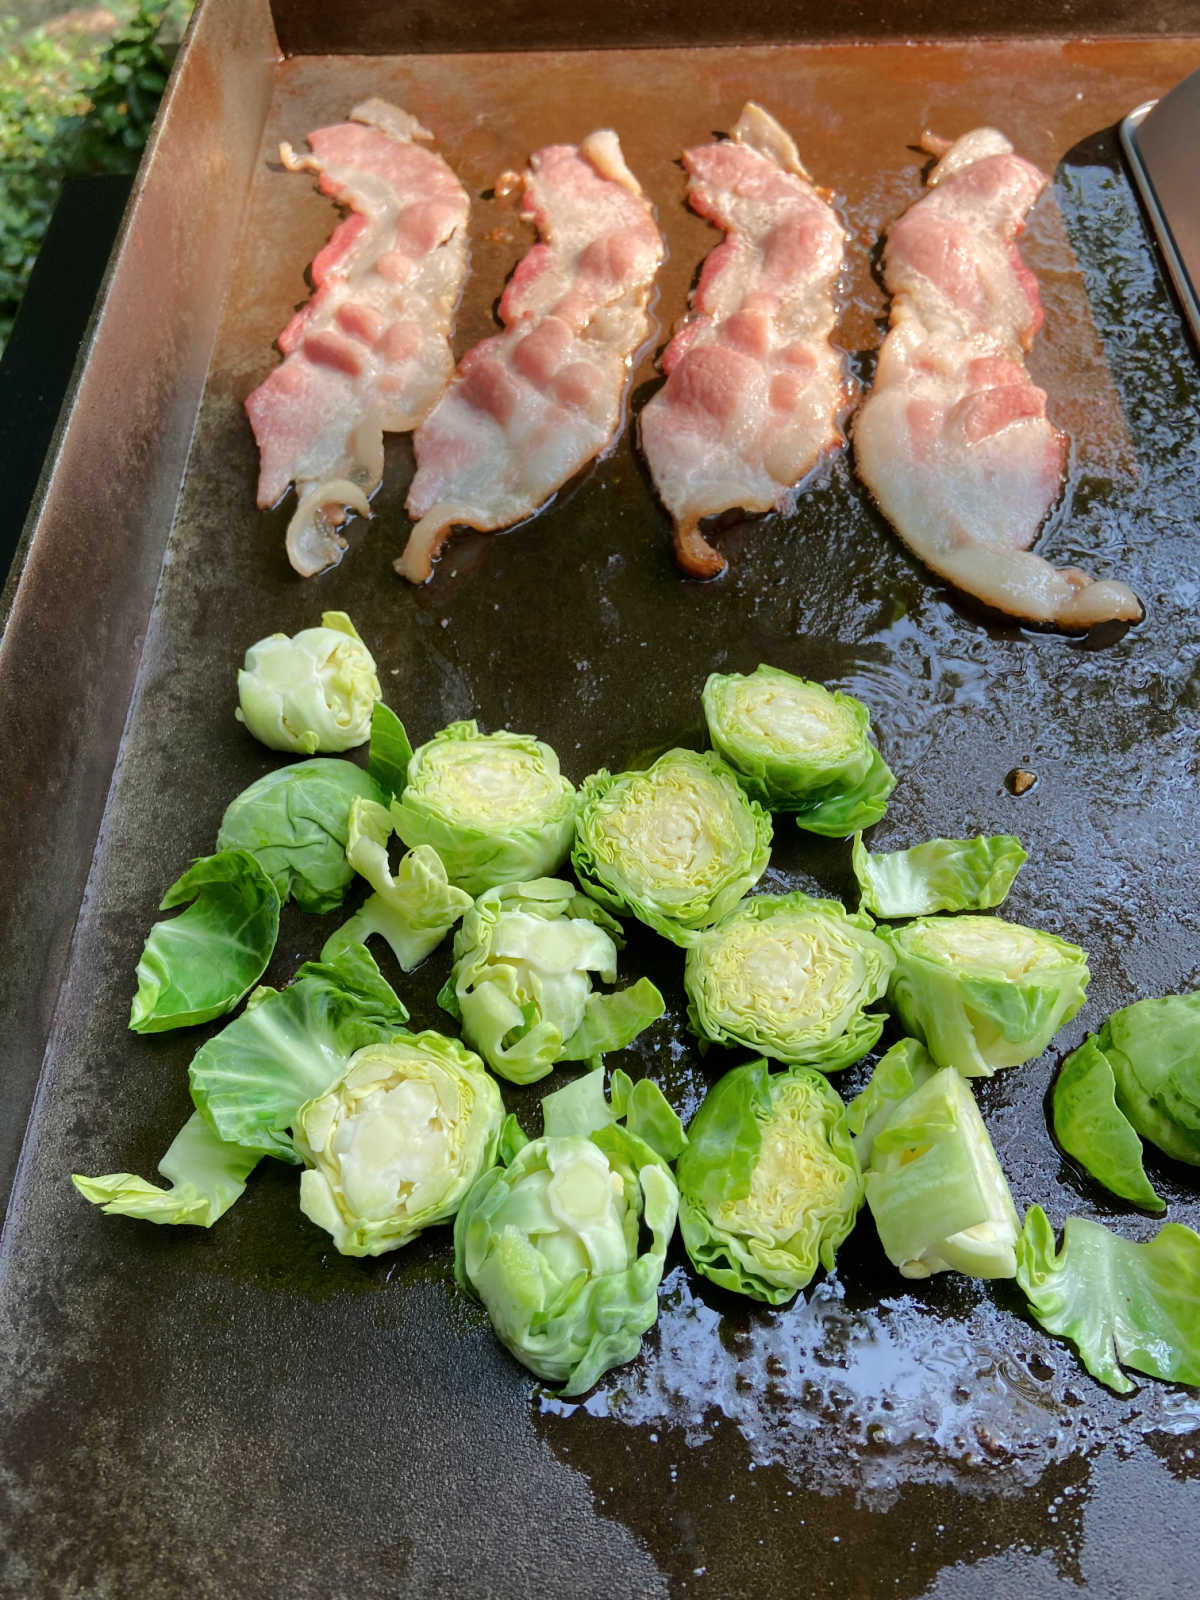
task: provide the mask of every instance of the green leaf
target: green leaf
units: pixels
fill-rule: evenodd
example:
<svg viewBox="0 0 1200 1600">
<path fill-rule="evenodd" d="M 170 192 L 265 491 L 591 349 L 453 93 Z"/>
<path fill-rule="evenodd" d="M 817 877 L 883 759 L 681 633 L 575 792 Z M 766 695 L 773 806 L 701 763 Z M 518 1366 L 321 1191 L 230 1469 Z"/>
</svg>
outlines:
<svg viewBox="0 0 1200 1600">
<path fill-rule="evenodd" d="M 402 722 L 394 712 L 380 700 L 375 703 L 372 711 L 368 760 L 368 771 L 383 792 L 387 801 L 402 795 L 407 781 L 408 768 L 413 756 L 413 750 Z"/>
<path fill-rule="evenodd" d="M 1200 1166 L 1200 991 L 1193 993 L 1141 1000 L 1112 1014 L 1096 1040 L 1110 1061 L 1115 1078 L 1117 1103 L 1139 1133 L 1175 1159 Z"/>
<path fill-rule="evenodd" d="M 339 906 L 355 874 L 346 857 L 351 802 L 357 796 L 381 803 L 384 794 L 372 778 L 351 761 L 333 758 L 315 758 L 270 772 L 239 794 L 225 811 L 218 836 L 218 849 L 240 848 L 251 851 L 274 881 L 282 901 L 292 897 L 303 910 L 320 915 Z"/>
<path fill-rule="evenodd" d="M 847 1120 L 859 1160 L 864 1168 L 869 1164 L 875 1135 L 886 1125 L 902 1101 L 939 1070 L 919 1041 L 902 1038 L 877 1061 L 867 1086 L 847 1106 Z"/>
<path fill-rule="evenodd" d="M 278 934 L 280 902 L 274 883 L 252 854 L 235 848 L 198 860 L 164 895 L 161 910 L 191 902 L 181 916 L 154 924 L 137 967 L 137 988 L 131 1008 L 129 1028 L 145 1034 L 203 1022 L 229 1012 L 259 979 L 269 960 Z"/>
<path fill-rule="evenodd" d="M 324 1092 L 344 1071 L 351 1056 L 360 1048 L 389 1041 L 402 1029 L 409 1015 L 363 946 L 350 946 L 327 961 L 303 965 L 288 989 L 256 991 L 245 1011 L 204 1045 L 193 1058 L 189 1072 L 193 1100 L 224 1140 L 295 1161 L 293 1145 L 288 1133 L 302 1104 Z"/>
<path fill-rule="evenodd" d="M 956 839 L 938 838 L 902 851 L 872 854 L 863 845 L 860 833 L 855 835 L 851 863 L 861 891 L 861 906 L 879 918 L 905 918 L 938 912 L 982 910 L 1002 904 L 1027 854 L 1016 837 L 1004 835 Z"/>
<path fill-rule="evenodd" d="M 1041 1207 L 1031 1206 L 1017 1243 L 1017 1278 L 1034 1317 L 1050 1333 L 1071 1340 L 1090 1374 L 1119 1394 L 1136 1389 L 1123 1368 L 1171 1381 L 1200 1386 L 1200 1235 L 1181 1225 L 1167 1222 L 1147 1244 L 1122 1239 L 1099 1224 L 1076 1217 L 1066 1219 L 1061 1248 L 1056 1254 L 1054 1233 Z"/>
<path fill-rule="evenodd" d="M 443 864 L 431 846 L 420 846 L 406 853 L 393 876 L 388 859 L 388 844 L 393 824 L 387 807 L 356 796 L 351 805 L 346 855 L 351 864 L 375 889 L 357 913 L 325 943 L 323 959 L 353 943 L 365 944 L 376 933 L 387 941 L 401 968 L 406 972 L 414 969 L 440 944 L 452 926 L 473 906 L 471 896 L 449 884 Z"/>
<path fill-rule="evenodd" d="M 1065 1059 L 1054 1084 L 1052 1103 L 1054 1131 L 1060 1145 L 1087 1173 L 1111 1192 L 1146 1209 L 1162 1213 L 1166 1208 L 1144 1172 L 1141 1143 L 1133 1126 L 1116 1105 L 1113 1066 L 1094 1038 L 1089 1038 Z"/>
<path fill-rule="evenodd" d="M 190 1224 L 209 1228 L 241 1196 L 250 1173 L 261 1158 L 262 1152 L 223 1142 L 198 1110 L 189 1118 L 157 1166 L 172 1187 L 164 1189 L 128 1172 L 93 1178 L 73 1174 L 72 1181 L 83 1196 L 109 1214 L 129 1216 L 160 1224 Z"/>
<path fill-rule="evenodd" d="M 888 799 L 895 787 L 896 778 L 878 751 L 871 746 L 871 761 L 866 775 L 860 783 L 844 792 L 828 796 L 811 807 L 796 813 L 796 824 L 801 830 L 832 838 L 844 838 L 878 823 L 886 812 Z"/>
<path fill-rule="evenodd" d="M 665 1013 L 666 1005 L 660 991 L 649 979 L 642 977 L 625 989 L 606 994 L 592 992 L 587 998 L 581 1023 L 565 1042 L 559 1059 L 563 1061 L 592 1060 L 611 1052 L 626 1048 L 647 1027 Z"/>
</svg>

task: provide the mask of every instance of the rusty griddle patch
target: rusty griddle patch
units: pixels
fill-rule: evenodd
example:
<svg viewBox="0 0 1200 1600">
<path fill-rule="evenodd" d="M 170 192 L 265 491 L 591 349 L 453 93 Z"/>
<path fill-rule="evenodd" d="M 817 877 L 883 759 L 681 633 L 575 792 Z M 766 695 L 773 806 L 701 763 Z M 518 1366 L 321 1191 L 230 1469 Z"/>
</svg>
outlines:
<svg viewBox="0 0 1200 1600">
<path fill-rule="evenodd" d="M 394 579 L 411 453 L 393 439 L 376 516 L 336 571 L 302 584 L 281 554 L 288 511 L 254 513 L 255 457 L 240 401 L 271 365 L 270 347 L 334 218 L 306 181 L 263 168 L 257 179 L 62 1006 L 60 1031 L 6 1241 L 8 1419 L 4 1460 L 16 1595 L 281 1595 L 820 1595 L 1173 1594 L 1194 1559 L 1196 1399 L 1162 1384 L 1118 1402 L 1018 1314 L 1015 1294 L 948 1277 L 911 1292 L 882 1263 L 865 1224 L 840 1254 L 839 1274 L 775 1313 L 702 1289 L 675 1259 L 645 1352 L 574 1409 L 543 1398 L 453 1286 L 444 1231 L 374 1263 L 342 1260 L 295 1211 L 295 1175 L 270 1163 L 211 1234 L 105 1219 L 70 1191 L 68 1171 L 150 1170 L 187 1111 L 185 1066 L 203 1031 L 136 1040 L 124 1030 L 133 967 L 165 883 L 212 842 L 225 803 L 273 762 L 231 720 L 229 688 L 247 642 L 345 608 L 377 655 L 387 696 L 420 740 L 456 715 L 538 732 L 557 746 L 570 777 L 699 735 L 703 677 L 767 660 L 864 696 L 901 784 L 875 842 L 890 848 L 939 833 L 1017 831 L 1031 853 L 1007 913 L 1082 942 L 1094 957 L 1091 998 L 1062 1041 L 1072 1045 L 1119 1003 L 1200 983 L 1196 870 L 1185 858 L 1196 824 L 1199 450 L 1196 368 L 1145 241 L 1108 126 L 1188 70 L 1194 44 L 1021 44 L 291 61 L 281 69 L 263 152 L 379 92 L 419 114 L 477 197 L 536 145 L 611 123 L 658 208 L 671 251 L 657 300 L 661 340 L 714 233 L 683 211 L 675 150 L 729 124 L 751 92 L 789 124 L 815 177 L 841 194 L 856 256 L 843 328 L 857 376 L 868 376 L 884 302 L 866 253 L 920 186 L 915 134 L 994 121 L 1057 179 L 1026 237 L 1049 311 L 1034 369 L 1076 437 L 1068 489 L 1042 540 L 1047 554 L 1127 576 L 1149 605 L 1147 623 L 1115 639 L 1078 640 L 986 625 L 930 580 L 871 510 L 844 453 L 821 468 L 794 511 L 728 529 L 729 578 L 701 587 L 675 575 L 666 526 L 627 442 L 513 536 L 458 538 L 424 590 Z M 1043 1116 L 1052 1056 L 983 1084 L 978 1092 L 1019 1205 L 1112 1218 L 1052 1148 Z M 634 929 L 624 966 L 658 980 L 671 1006 L 628 1063 L 658 1076 L 686 1116 L 732 1055 L 700 1057 L 683 1024 L 680 952 Z M 485 330 L 503 276 L 530 238 L 507 205 L 481 199 L 472 218 L 474 271 L 455 340 L 460 350 Z M 848 891 L 847 851 L 781 823 L 766 886 Z M 282 982 L 336 924 L 291 909 L 269 977 Z M 445 951 L 398 985 L 419 1026 L 435 1025 Z M 1192 1175 L 1151 1154 L 1149 1165 L 1177 1220 L 1200 1222 Z M 1039 777 L 1019 799 L 1003 783 L 1016 765 Z M 533 1129 L 537 1093 L 504 1093 Z M 649 352 L 636 374 L 635 406 L 653 374 Z M 1144 1237 L 1154 1225 L 1130 1213 L 1118 1225 Z"/>
</svg>

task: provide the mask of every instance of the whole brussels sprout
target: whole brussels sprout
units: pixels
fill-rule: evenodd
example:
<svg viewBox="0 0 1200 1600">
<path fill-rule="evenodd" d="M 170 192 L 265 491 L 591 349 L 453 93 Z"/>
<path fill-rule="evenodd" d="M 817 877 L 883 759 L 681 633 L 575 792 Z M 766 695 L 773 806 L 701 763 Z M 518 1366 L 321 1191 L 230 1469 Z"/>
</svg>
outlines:
<svg viewBox="0 0 1200 1600">
<path fill-rule="evenodd" d="M 431 845 L 441 857 L 451 883 L 475 897 L 495 885 L 531 880 L 555 871 L 564 861 L 574 832 L 576 792 L 562 773 L 554 749 L 534 737 L 502 730 L 482 735 L 473 719 L 450 724 L 412 754 L 402 795 L 391 802 L 394 828 L 406 846 Z"/>
<path fill-rule="evenodd" d="M 273 634 L 250 647 L 238 676 L 239 705 L 235 714 L 254 736 L 271 749 L 310 755 L 317 751 L 340 752 L 365 743 L 370 733 L 372 707 L 382 694 L 373 658 L 348 617 L 343 612 L 325 612 L 320 627 L 304 630 L 290 638 L 282 633 Z"/>
<path fill-rule="evenodd" d="M 325 1091 L 300 1107 L 293 1128 L 295 1147 L 306 1163 L 300 1190 L 300 1210 L 331 1234 L 338 1251 L 351 1256 L 375 1255 L 402 1246 L 427 1227 L 452 1217 L 477 1178 L 494 1160 L 504 1113 L 499 1090 L 477 1057 L 455 1041 L 429 1030 L 417 1035 L 399 1032 L 390 1040 L 365 1047 L 352 1056 L 343 1074 Z"/>
<path fill-rule="evenodd" d="M 863 1198 L 863 1180 L 839 1095 L 822 1075 L 803 1066 L 772 1074 L 761 1058 L 730 1070 L 711 1088 L 688 1128 L 688 1144 L 677 1162 L 681 1233 L 694 1267 L 718 1285 L 776 1305 L 786 1301 L 809 1282 L 820 1264 L 831 1270 L 836 1250 L 851 1231 Z"/>
<path fill-rule="evenodd" d="M 686 946 L 696 931 L 721 919 L 763 875 L 769 858 L 772 831 L 770 816 L 744 793 L 731 769 L 715 754 L 673 748 L 646 770 L 612 774 L 602 769 L 584 782 L 572 861 L 584 891 L 612 911 L 630 913 L 673 942 Z"/>
<path fill-rule="evenodd" d="M 878 1040 L 885 1016 L 865 1009 L 883 995 L 895 960 L 886 944 L 874 935 L 872 919 L 865 913 L 848 914 L 839 903 L 795 892 L 783 895 L 759 895 L 743 901 L 716 926 L 701 933 L 687 953 L 684 978 L 692 1027 L 704 1038 L 720 1043 L 739 1044 L 792 1064 L 807 1064 L 826 1072 L 838 1070 L 861 1058 Z"/>
</svg>

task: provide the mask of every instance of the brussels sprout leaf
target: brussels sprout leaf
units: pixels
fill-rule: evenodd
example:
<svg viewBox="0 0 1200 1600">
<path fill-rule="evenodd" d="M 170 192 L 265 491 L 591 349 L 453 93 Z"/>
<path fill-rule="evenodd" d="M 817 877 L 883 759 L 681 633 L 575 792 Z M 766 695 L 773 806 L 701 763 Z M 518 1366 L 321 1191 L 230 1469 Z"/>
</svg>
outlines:
<svg viewBox="0 0 1200 1600">
<path fill-rule="evenodd" d="M 1175 1382 L 1200 1385 L 1200 1236 L 1181 1224 L 1165 1223 L 1153 1239 L 1143 1244 L 1124 1240 L 1096 1222 L 1074 1217 L 1066 1219 L 1061 1247 L 1056 1254 L 1054 1233 L 1041 1207 L 1031 1206 L 1017 1241 L 1017 1278 L 1036 1320 L 1050 1333 L 1070 1339 L 1091 1375 L 1118 1393 L 1131 1393 L 1135 1387 L 1123 1368 Z"/>
<path fill-rule="evenodd" d="M 408 1019 L 406 1009 L 387 984 L 364 946 L 350 946 L 327 961 L 303 965 L 288 989 L 256 991 L 244 1012 L 198 1050 L 189 1070 L 193 1099 L 223 1139 L 290 1160 L 296 1159 L 289 1130 L 301 1105 L 327 1089 L 341 1075 L 351 1054 L 367 1045 L 389 1041 Z"/>
<path fill-rule="evenodd" d="M 1143 1165 L 1141 1143 L 1133 1126 L 1116 1105 L 1113 1066 L 1094 1038 L 1089 1038 L 1064 1060 L 1054 1085 L 1052 1103 L 1054 1131 L 1062 1148 L 1107 1190 L 1150 1211 L 1162 1212 L 1167 1208 L 1148 1180 Z"/>
<path fill-rule="evenodd" d="M 943 911 L 972 911 L 998 906 L 1006 897 L 1016 875 L 1027 856 L 1018 839 L 1005 835 L 955 839 L 935 839 L 906 850 L 873 854 L 862 844 L 861 834 L 856 834 L 852 851 L 852 866 L 861 891 L 861 905 L 875 916 L 885 918 L 905 918 Z"/>
<path fill-rule="evenodd" d="M 1194 993 L 1143 1000 L 1112 1014 L 1096 1039 L 1114 1070 L 1117 1102 L 1138 1132 L 1168 1154 L 1191 1165 L 1200 1165 L 1200 991 Z"/>
<path fill-rule="evenodd" d="M 229 1012 L 258 980 L 268 963 L 278 934 L 280 899 L 273 881 L 251 853 L 243 850 L 225 850 L 197 861 L 166 893 L 160 907 L 165 910 L 190 902 L 181 916 L 154 924 L 137 967 L 137 987 L 128 1024 L 135 1032 L 156 1032 L 206 1021 Z"/>
<path fill-rule="evenodd" d="M 372 711 L 368 760 L 368 771 L 388 800 L 401 795 L 406 784 L 409 764 L 412 758 L 413 751 L 404 726 L 399 717 L 381 701 L 376 701 Z"/>
<path fill-rule="evenodd" d="M 192 1224 L 209 1228 L 241 1196 L 248 1176 L 264 1153 L 222 1141 L 198 1110 L 191 1115 L 157 1166 L 172 1187 L 164 1189 L 128 1172 L 93 1178 L 73 1174 L 72 1181 L 81 1194 L 109 1214 L 123 1215 L 161 1224 Z"/>
<path fill-rule="evenodd" d="M 381 802 L 384 794 L 372 777 L 348 759 L 316 758 L 270 772 L 237 796 L 224 813 L 217 841 L 219 850 L 241 848 L 252 852 L 274 881 L 282 901 L 291 897 L 307 912 L 322 914 L 338 907 L 355 875 L 346 858 L 350 804 L 355 795 Z"/>
<path fill-rule="evenodd" d="M 826 796 L 814 805 L 797 813 L 795 821 L 802 830 L 833 838 L 843 838 L 873 825 L 885 815 L 888 799 L 895 787 L 896 779 L 877 749 L 872 746 L 870 764 L 866 775 L 853 788 Z"/>
<path fill-rule="evenodd" d="M 874 1138 L 895 1112 L 900 1102 L 939 1070 L 922 1045 L 913 1039 L 901 1039 L 878 1060 L 867 1086 L 847 1106 L 847 1121 L 858 1157 L 864 1168 L 869 1164 Z"/>
</svg>

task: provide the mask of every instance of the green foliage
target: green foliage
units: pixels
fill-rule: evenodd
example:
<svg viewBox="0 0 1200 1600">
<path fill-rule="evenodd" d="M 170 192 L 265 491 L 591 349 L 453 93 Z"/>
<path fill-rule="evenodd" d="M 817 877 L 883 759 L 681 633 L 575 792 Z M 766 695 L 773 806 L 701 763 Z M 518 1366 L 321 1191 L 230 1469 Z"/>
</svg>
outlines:
<svg viewBox="0 0 1200 1600">
<path fill-rule="evenodd" d="M 135 9 L 118 8 L 119 29 L 96 60 L 94 36 L 47 25 L 22 34 L 14 18 L 0 18 L 0 351 L 6 341 L 65 178 L 133 172 L 148 135 L 168 76 L 170 61 L 158 38 L 165 18 L 181 21 L 178 1 L 172 6 L 139 3 Z"/>
</svg>

